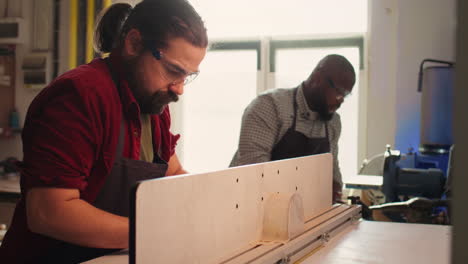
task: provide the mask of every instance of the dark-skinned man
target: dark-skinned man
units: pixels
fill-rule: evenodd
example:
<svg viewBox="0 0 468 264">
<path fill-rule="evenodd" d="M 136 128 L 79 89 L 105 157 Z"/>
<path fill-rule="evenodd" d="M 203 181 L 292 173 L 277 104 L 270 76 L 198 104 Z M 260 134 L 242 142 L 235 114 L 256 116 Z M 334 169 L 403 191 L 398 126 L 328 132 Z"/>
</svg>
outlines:
<svg viewBox="0 0 468 264">
<path fill-rule="evenodd" d="M 338 142 L 341 131 L 341 120 L 336 111 L 341 105 L 352 90 L 355 83 L 355 72 L 350 62 L 343 56 L 333 54 L 325 57 L 320 61 L 308 78 L 297 87 L 288 89 L 274 89 L 261 94 L 249 104 L 243 115 L 238 149 L 233 158 L 230 166 L 237 166 L 331 152 L 333 156 L 333 201 L 336 202 L 341 200 L 342 179 L 338 161 Z"/>
</svg>

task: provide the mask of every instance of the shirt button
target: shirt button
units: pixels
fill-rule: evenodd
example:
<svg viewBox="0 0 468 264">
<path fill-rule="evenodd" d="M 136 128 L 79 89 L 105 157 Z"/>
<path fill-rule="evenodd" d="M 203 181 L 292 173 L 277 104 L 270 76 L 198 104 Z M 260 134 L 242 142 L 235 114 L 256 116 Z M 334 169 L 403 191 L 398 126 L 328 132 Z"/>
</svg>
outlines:
<svg viewBox="0 0 468 264">
<path fill-rule="evenodd" d="M 133 132 L 135 137 L 138 137 L 139 135 L 137 130 L 134 130 Z"/>
</svg>

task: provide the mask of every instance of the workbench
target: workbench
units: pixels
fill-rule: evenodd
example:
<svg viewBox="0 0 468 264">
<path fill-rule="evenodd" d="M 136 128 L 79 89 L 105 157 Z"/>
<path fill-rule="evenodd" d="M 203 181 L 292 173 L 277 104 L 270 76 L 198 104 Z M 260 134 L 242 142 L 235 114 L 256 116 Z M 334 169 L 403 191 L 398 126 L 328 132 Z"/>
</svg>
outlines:
<svg viewBox="0 0 468 264">
<path fill-rule="evenodd" d="M 320 263 L 335 264 L 430 264 L 450 264 L 451 226 L 442 226 L 418 224 L 396 223 L 368 221 L 361 220 L 353 225 L 349 226 L 338 235 L 323 245 L 309 253 L 302 259 L 295 263 L 300 264 L 316 264 Z M 85 262 L 87 264 L 128 264 L 128 249 L 124 251 Z"/>
<path fill-rule="evenodd" d="M 451 227 L 445 226 L 365 221 L 361 219 L 361 207 L 357 205 L 332 204 L 332 158 L 331 153 L 244 166 L 206 173 L 168 177 L 140 182 L 132 192 L 130 223 L 130 249 L 89 261 L 85 264 L 156 263 L 218 263 L 227 264 L 244 263 L 259 264 L 282 263 L 345 263 L 395 263 L 448 264 L 450 260 Z"/>
</svg>

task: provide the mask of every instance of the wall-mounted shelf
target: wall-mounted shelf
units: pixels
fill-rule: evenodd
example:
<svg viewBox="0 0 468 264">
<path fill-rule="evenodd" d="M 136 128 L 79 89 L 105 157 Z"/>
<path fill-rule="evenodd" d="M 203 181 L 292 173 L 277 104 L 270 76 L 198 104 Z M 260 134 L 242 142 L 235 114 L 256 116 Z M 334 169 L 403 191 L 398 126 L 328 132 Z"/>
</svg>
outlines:
<svg viewBox="0 0 468 264">
<path fill-rule="evenodd" d="M 10 119 L 12 111 L 16 110 L 15 103 L 15 84 L 16 74 L 15 70 L 16 66 L 15 61 L 16 60 L 15 53 L 15 45 L 0 45 L 0 128 L 3 128 L 4 131 L 0 133 L 0 135 L 9 134 L 7 128 L 11 128 Z"/>
<path fill-rule="evenodd" d="M 0 43 L 3 44 L 20 44 L 24 43 L 24 20 L 21 18 L 12 17 L 10 18 L 0 18 Z"/>
</svg>

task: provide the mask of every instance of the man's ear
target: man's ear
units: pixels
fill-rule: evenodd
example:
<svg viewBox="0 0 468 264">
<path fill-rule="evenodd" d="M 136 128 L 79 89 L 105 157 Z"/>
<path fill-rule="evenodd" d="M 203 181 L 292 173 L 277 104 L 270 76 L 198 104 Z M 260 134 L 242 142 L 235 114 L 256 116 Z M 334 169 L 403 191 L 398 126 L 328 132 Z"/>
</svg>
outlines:
<svg viewBox="0 0 468 264">
<path fill-rule="evenodd" d="M 137 56 L 141 53 L 143 49 L 141 33 L 136 29 L 132 28 L 126 35 L 124 41 L 124 51 L 128 56 L 132 57 Z"/>
</svg>

